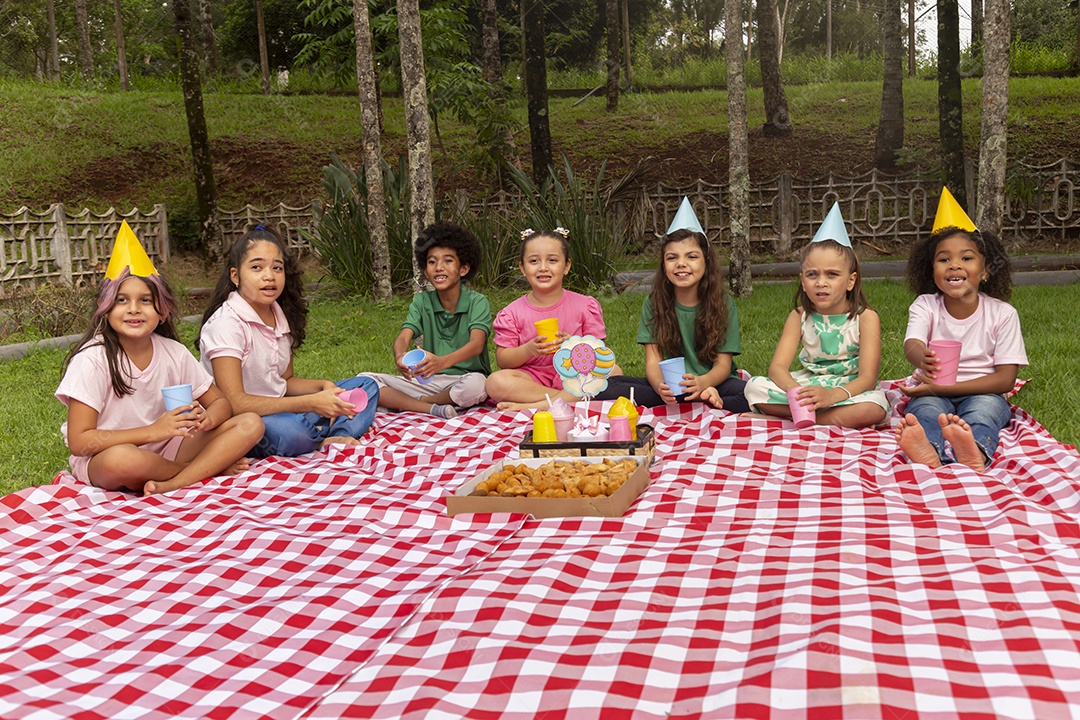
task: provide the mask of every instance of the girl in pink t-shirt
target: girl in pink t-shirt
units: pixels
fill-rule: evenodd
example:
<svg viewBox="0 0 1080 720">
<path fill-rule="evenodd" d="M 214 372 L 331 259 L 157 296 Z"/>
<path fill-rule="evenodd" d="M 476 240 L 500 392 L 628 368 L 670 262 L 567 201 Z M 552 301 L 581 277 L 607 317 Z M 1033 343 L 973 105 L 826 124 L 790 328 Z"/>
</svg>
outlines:
<svg viewBox="0 0 1080 720">
<path fill-rule="evenodd" d="M 909 310 L 909 321 L 904 344 L 905 355 L 914 367 L 914 384 L 900 389 L 912 399 L 896 432 L 899 447 L 911 460 L 936 468 L 954 461 L 981 472 L 990 462 L 997 447 L 999 433 L 1011 420 L 1011 408 L 1004 395 L 1014 387 L 1019 368 L 1028 364 L 1017 311 L 1007 302 L 1011 294 L 1011 264 L 1002 243 L 994 235 L 974 229 L 965 215 L 963 220 L 972 230 L 947 225 L 913 247 L 906 267 L 909 284 L 918 296 Z M 957 381 L 939 385 L 940 360 L 928 344 L 936 340 L 960 341 L 961 347 Z M 951 446 L 952 456 L 947 453 L 946 442 Z"/>
<path fill-rule="evenodd" d="M 108 490 L 128 490 L 148 495 L 177 489 L 212 476 L 239 473 L 249 466 L 244 456 L 262 436 L 263 425 L 259 416 L 249 413 L 234 417 L 229 403 L 188 350 L 179 341 L 172 321 L 176 306 L 168 286 L 159 275 L 135 276 L 126 268 L 114 280 L 103 281 L 89 329 L 69 354 L 56 396 L 67 408 L 67 420 L 61 429 L 71 453 L 70 464 L 77 479 Z M 166 412 L 161 388 L 190 383 L 195 402 Z"/>
<path fill-rule="evenodd" d="M 571 267 L 567 230 L 558 228 L 552 232 L 527 230 L 522 233 L 519 268 L 530 286 L 530 291 L 505 307 L 496 316 L 493 325 L 497 361 L 500 369 L 489 376 L 486 386 L 487 396 L 497 402 L 500 410 L 547 407 L 547 396 L 573 402 L 577 397 L 562 389 L 561 379 L 554 367 L 552 357 L 566 338 L 588 334 L 604 340 L 606 334 L 601 307 L 596 299 L 563 288 L 563 280 Z M 538 334 L 535 322 L 552 318 L 558 319 L 557 340 L 550 340 Z M 621 373 L 616 365 L 611 374 Z"/>
</svg>

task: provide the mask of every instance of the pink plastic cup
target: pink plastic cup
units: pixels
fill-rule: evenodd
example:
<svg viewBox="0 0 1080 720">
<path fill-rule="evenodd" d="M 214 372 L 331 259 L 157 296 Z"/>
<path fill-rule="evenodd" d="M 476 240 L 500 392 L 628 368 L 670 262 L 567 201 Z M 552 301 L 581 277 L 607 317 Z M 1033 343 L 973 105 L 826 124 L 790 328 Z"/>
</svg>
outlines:
<svg viewBox="0 0 1080 720">
<path fill-rule="evenodd" d="M 629 422 L 629 418 L 625 416 L 610 417 L 609 442 L 630 443 L 632 439 Z"/>
<path fill-rule="evenodd" d="M 961 343 L 957 341 L 945 340 L 936 340 L 929 343 L 928 348 L 933 351 L 940 362 L 936 376 L 932 383 L 940 385 L 951 385 L 956 383 L 961 349 Z"/>
<path fill-rule="evenodd" d="M 369 398 L 366 392 L 360 386 L 351 390 L 339 394 L 338 398 L 345 402 L 355 405 L 354 413 L 359 413 L 366 408 Z"/>
<path fill-rule="evenodd" d="M 555 429 L 556 438 L 558 442 L 565 442 L 569 441 L 569 434 L 574 426 L 575 418 L 572 413 L 564 416 L 553 414 L 553 418 Z"/>
<path fill-rule="evenodd" d="M 812 426 L 816 424 L 816 411 L 810 407 L 801 404 L 798 394 L 803 386 L 795 386 L 787 392 L 787 395 L 792 416 L 796 428 L 801 429 Z"/>
</svg>

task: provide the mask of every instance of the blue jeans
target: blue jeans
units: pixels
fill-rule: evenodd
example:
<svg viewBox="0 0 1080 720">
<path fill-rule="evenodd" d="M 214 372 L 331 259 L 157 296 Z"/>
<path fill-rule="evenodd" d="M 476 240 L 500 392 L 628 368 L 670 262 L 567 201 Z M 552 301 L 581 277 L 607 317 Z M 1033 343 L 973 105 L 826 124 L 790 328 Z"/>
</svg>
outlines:
<svg viewBox="0 0 1080 720">
<path fill-rule="evenodd" d="M 349 437 L 360 438 L 373 422 L 379 399 L 378 385 L 371 378 L 358 376 L 339 381 L 336 385 L 348 391 L 361 386 L 369 398 L 367 406 L 351 419 L 343 415 L 330 420 L 313 412 L 301 413 L 278 413 L 264 416 L 265 432 L 263 437 L 250 453 L 252 457 L 265 457 L 273 455 L 293 457 L 317 450 L 324 439 L 331 437 Z"/>
<path fill-rule="evenodd" d="M 990 394 L 975 395 L 948 397 L 930 396 L 913 398 L 907 408 L 907 413 L 913 414 L 918 420 L 931 444 L 937 452 L 943 465 L 955 461 L 945 452 L 945 442 L 938 418 L 940 414 L 956 414 L 969 424 L 976 443 L 982 451 L 989 465 L 998 444 L 1000 430 L 1007 426 L 1011 419 L 1011 407 L 1002 395 Z"/>
</svg>

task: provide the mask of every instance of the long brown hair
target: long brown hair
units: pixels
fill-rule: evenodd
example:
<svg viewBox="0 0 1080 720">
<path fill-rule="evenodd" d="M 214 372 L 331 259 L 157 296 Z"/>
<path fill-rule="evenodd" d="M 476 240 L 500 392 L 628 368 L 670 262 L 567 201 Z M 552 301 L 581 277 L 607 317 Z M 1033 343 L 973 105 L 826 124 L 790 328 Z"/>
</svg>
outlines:
<svg viewBox="0 0 1080 720">
<path fill-rule="evenodd" d="M 654 276 L 650 298 L 653 314 L 653 333 L 662 352 L 667 357 L 677 357 L 683 354 L 683 341 L 676 317 L 674 287 L 666 275 L 664 259 L 666 248 L 670 243 L 694 239 L 702 253 L 705 263 L 705 271 L 698 285 L 698 310 L 695 328 L 694 346 L 698 360 L 704 364 L 713 363 L 719 347 L 723 344 L 728 328 L 728 310 L 718 256 L 704 234 L 680 228 L 664 237 L 660 249 L 660 263 Z"/>
<path fill-rule="evenodd" d="M 802 250 L 800 258 L 800 276 L 794 299 L 794 309 L 802 308 L 806 313 L 815 306 L 803 288 L 801 280 L 801 266 L 812 249 L 819 248 L 832 249 L 841 254 L 848 262 L 849 272 L 856 273 L 856 279 L 851 289 L 846 292 L 846 298 L 849 304 L 848 319 L 853 319 L 870 306 L 861 283 L 862 276 L 858 257 L 853 248 L 847 245 L 843 245 L 831 239 L 808 243 Z"/>
<path fill-rule="evenodd" d="M 269 242 L 279 250 L 284 262 L 284 287 L 277 301 L 289 325 L 293 352 L 301 346 L 306 336 L 307 302 L 303 295 L 302 273 L 295 255 L 286 247 L 277 233 L 259 224 L 248 231 L 233 244 L 226 262 L 200 323 L 200 330 L 194 345 L 199 346 L 202 325 L 217 311 L 235 289 L 231 277 L 231 271 L 234 267 L 238 272 L 251 246 L 258 242 Z"/>
<path fill-rule="evenodd" d="M 165 279 L 156 274 L 148 277 L 130 275 L 130 268 L 125 268 L 116 279 L 103 281 L 98 291 L 98 303 L 87 330 L 68 355 L 64 364 L 65 372 L 75 356 L 84 349 L 98 345 L 104 346 L 113 391 L 117 398 L 132 394 L 134 390 L 129 381 L 132 375 L 130 363 L 117 334 L 108 321 L 108 314 L 115 305 L 118 292 L 123 282 L 132 277 L 142 280 L 149 289 L 155 309 L 161 320 L 154 333 L 179 342 L 173 319 L 176 306 L 175 298 Z"/>
</svg>

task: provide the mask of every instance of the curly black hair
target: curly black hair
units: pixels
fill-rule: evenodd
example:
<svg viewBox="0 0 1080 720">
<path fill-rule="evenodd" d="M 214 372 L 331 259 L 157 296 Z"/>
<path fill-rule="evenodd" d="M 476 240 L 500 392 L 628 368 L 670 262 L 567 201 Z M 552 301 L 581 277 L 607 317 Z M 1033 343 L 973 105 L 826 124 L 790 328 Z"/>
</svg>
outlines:
<svg viewBox="0 0 1080 720">
<path fill-rule="evenodd" d="M 481 248 L 474 234 L 465 228 L 450 222 L 439 221 L 423 229 L 416 239 L 414 253 L 418 267 L 422 269 L 426 266 L 428 252 L 435 247 L 447 248 L 455 251 L 462 266 L 467 265 L 469 269 L 463 279 L 467 280 L 480 267 L 481 257 Z"/>
<path fill-rule="evenodd" d="M 987 278 L 980 283 L 980 291 L 999 300 L 1008 301 L 1011 296 L 1012 278 L 1012 268 L 1010 259 L 1000 239 L 992 233 L 978 231 L 970 232 L 954 226 L 948 226 L 937 231 L 924 240 L 917 241 L 911 250 L 906 269 L 906 276 L 909 287 L 916 295 L 931 294 L 939 292 L 934 280 L 933 261 L 938 244 L 945 239 L 957 234 L 965 235 L 974 243 L 983 257 Z"/>
</svg>

